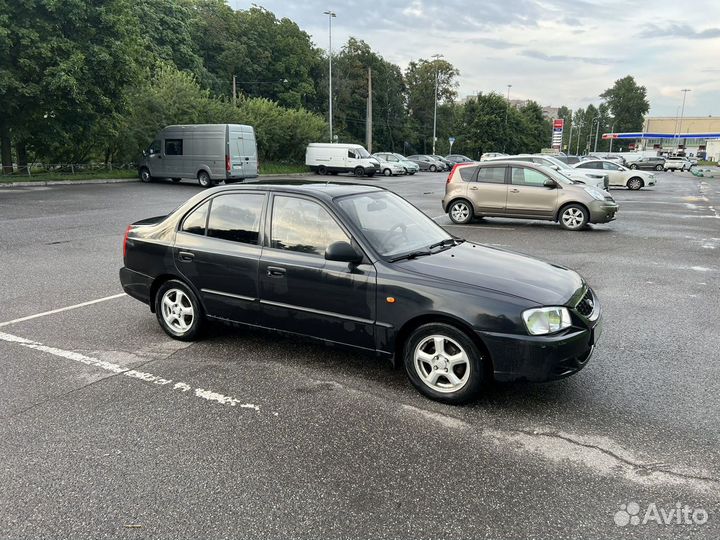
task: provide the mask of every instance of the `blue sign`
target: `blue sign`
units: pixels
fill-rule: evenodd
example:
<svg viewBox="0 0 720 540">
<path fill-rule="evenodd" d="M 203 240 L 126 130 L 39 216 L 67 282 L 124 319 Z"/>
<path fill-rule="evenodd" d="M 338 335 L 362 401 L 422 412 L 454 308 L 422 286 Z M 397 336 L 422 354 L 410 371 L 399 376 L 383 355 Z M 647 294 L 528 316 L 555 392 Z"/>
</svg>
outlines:
<svg viewBox="0 0 720 540">
<path fill-rule="evenodd" d="M 454 143 L 456 139 L 455 137 L 449 137 L 448 140 L 450 144 Z"/>
</svg>

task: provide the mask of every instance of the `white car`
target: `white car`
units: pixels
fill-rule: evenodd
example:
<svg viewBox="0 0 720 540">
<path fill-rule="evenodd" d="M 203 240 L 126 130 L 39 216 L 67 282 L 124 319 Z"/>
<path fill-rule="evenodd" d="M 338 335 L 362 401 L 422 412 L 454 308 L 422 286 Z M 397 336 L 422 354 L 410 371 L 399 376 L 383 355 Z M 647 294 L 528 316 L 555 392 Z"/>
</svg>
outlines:
<svg viewBox="0 0 720 540">
<path fill-rule="evenodd" d="M 665 158 L 664 171 L 674 171 L 678 170 L 681 171 L 688 170 L 692 167 L 692 163 L 688 159 L 684 157 L 678 156 L 670 157 L 670 156 Z"/>
<path fill-rule="evenodd" d="M 486 161 L 495 158 L 500 158 L 509 155 L 501 152 L 486 152 L 481 155 L 480 161 Z"/>
<path fill-rule="evenodd" d="M 550 155 L 534 154 L 520 154 L 516 155 L 504 156 L 491 158 L 485 161 L 520 161 L 531 162 L 547 166 L 563 174 L 572 180 L 578 181 L 588 185 L 592 185 L 602 190 L 606 190 L 609 184 L 608 175 L 601 171 L 594 172 L 578 170 Z"/>
<path fill-rule="evenodd" d="M 376 156 L 373 156 L 378 160 L 380 164 L 380 172 L 386 176 L 394 176 L 407 174 L 406 173 L 405 167 L 398 162 L 391 162 Z"/>
<path fill-rule="evenodd" d="M 652 172 L 636 170 L 633 170 L 612 161 L 606 160 L 595 159 L 582 161 L 572 166 L 578 169 L 586 170 L 601 171 L 608 175 L 609 183 L 610 186 L 622 186 L 632 190 L 638 190 L 644 187 L 651 186 L 655 186 L 657 181 L 655 176 Z"/>
</svg>

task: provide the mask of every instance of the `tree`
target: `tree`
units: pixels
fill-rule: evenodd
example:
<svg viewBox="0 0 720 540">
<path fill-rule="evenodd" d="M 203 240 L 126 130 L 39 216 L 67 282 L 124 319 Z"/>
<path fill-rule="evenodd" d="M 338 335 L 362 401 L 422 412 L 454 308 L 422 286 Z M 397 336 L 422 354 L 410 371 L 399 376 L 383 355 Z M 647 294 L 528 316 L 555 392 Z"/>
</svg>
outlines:
<svg viewBox="0 0 720 540">
<path fill-rule="evenodd" d="M 459 72 L 451 63 L 441 59 L 435 60 L 419 59 L 421 60 L 410 62 L 405 72 L 405 82 L 407 87 L 408 103 L 410 118 L 410 130 L 415 135 L 411 139 L 411 143 L 422 148 L 425 153 L 430 152 L 432 141 L 436 77 L 438 84 L 437 98 L 439 103 L 453 101 L 457 95 L 457 79 Z M 440 133 L 437 138 L 441 138 Z"/>
<path fill-rule="evenodd" d="M 525 152 L 537 153 L 543 148 L 550 147 L 552 128 L 549 120 L 544 117 L 542 109 L 539 104 L 533 101 L 529 101 L 525 106 L 520 109 L 520 113 L 522 122 L 522 136 L 521 134 L 522 147 Z"/>
<path fill-rule="evenodd" d="M 607 103 L 614 119 L 615 132 L 637 132 L 642 130 L 645 115 L 649 110 L 646 87 L 638 85 L 633 77 L 629 75 L 615 81 L 614 85 L 600 95 Z M 618 141 L 618 146 L 625 147 L 630 143 L 627 141 Z"/>
</svg>

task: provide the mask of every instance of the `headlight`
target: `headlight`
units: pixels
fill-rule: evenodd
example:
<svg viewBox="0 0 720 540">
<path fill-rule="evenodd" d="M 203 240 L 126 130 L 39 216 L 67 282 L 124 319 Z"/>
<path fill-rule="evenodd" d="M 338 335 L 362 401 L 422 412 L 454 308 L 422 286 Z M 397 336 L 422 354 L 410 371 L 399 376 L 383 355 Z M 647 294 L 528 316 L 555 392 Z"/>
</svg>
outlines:
<svg viewBox="0 0 720 540">
<path fill-rule="evenodd" d="M 541 335 L 554 333 L 571 326 L 571 320 L 569 311 L 564 307 L 545 307 L 541 308 L 536 308 L 524 311 L 522 316 L 528 331 L 532 335 Z"/>
<path fill-rule="evenodd" d="M 598 190 L 594 188 L 590 187 L 585 187 L 584 189 L 593 199 L 601 201 L 605 200 L 605 196 Z"/>
</svg>

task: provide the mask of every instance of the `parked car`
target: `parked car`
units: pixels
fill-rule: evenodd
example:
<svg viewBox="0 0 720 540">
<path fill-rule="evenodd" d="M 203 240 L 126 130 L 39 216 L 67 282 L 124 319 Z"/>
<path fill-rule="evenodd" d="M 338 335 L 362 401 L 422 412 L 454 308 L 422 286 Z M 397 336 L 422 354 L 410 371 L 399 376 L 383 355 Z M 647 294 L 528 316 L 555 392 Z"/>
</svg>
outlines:
<svg viewBox="0 0 720 540">
<path fill-rule="evenodd" d="M 508 154 L 500 152 L 486 152 L 481 155 L 480 161 L 484 161 L 495 158 L 499 158 L 508 156 Z"/>
<path fill-rule="evenodd" d="M 366 176 L 371 177 L 380 171 L 380 165 L 377 159 L 371 156 L 363 146 L 356 144 L 330 143 L 310 143 L 306 150 L 306 164 L 311 170 L 321 175 L 344 173 L 351 173 L 358 177 Z"/>
<path fill-rule="evenodd" d="M 457 404 L 476 398 L 487 380 L 552 380 L 574 374 L 586 366 L 601 336 L 601 307 L 595 294 L 579 274 L 564 267 L 453 237 L 400 196 L 374 186 L 322 183 L 299 185 L 266 184 L 223 186 L 196 195 L 167 216 L 147 219 L 129 226 L 124 237 L 120 283 L 129 295 L 149 305 L 163 330 L 172 338 L 184 341 L 198 340 L 205 326 L 220 322 L 276 330 L 343 345 L 403 364 L 411 383 L 428 398 Z"/>
<path fill-rule="evenodd" d="M 398 163 L 402 165 L 405 169 L 405 173 L 409 175 L 413 175 L 420 170 L 419 166 L 402 155 L 397 153 L 381 152 L 373 154 L 373 156 L 379 159 L 383 159 L 389 162 L 394 163 Z"/>
<path fill-rule="evenodd" d="M 441 171 L 445 170 L 445 165 L 432 158 L 428 155 L 412 155 L 407 157 L 408 160 L 414 162 L 419 166 L 421 171 L 428 171 L 432 172 Z"/>
<path fill-rule="evenodd" d="M 493 158 L 487 161 L 510 160 L 529 162 L 547 166 L 555 169 L 574 180 L 590 185 L 592 185 L 600 189 L 607 189 L 609 185 L 609 181 L 607 175 L 603 173 L 586 172 L 578 170 L 552 156 L 544 154 L 522 154 L 518 155 Z"/>
<path fill-rule="evenodd" d="M 595 187 L 579 183 L 550 167 L 523 161 L 508 161 L 488 161 L 478 164 L 461 164 L 456 166 L 447 181 L 444 197 L 442 201 L 443 209 L 454 223 L 463 224 L 469 223 L 474 217 L 508 217 L 557 221 L 568 230 L 580 230 L 588 223 L 604 223 L 614 220 L 619 207 L 610 194 Z"/>
<path fill-rule="evenodd" d="M 454 164 L 459 163 L 470 163 L 476 161 L 466 156 L 458 154 L 450 154 L 445 157 L 446 159 Z"/>
<path fill-rule="evenodd" d="M 235 124 L 197 124 L 195 125 L 173 125 L 163 128 L 144 152 L 138 166 L 139 179 L 144 182 L 150 182 L 160 178 L 171 178 L 173 182 L 180 182 L 182 178 L 195 178 L 202 187 L 210 187 L 219 182 L 232 183 L 258 177 L 258 163 L 256 141 L 254 130 L 251 126 Z"/>
<path fill-rule="evenodd" d="M 643 157 L 631 162 L 628 166 L 629 168 L 635 170 L 639 169 L 644 170 L 653 170 L 660 171 L 664 170 L 665 158 L 659 157 Z"/>
<path fill-rule="evenodd" d="M 656 178 L 653 173 L 630 169 L 612 161 L 599 160 L 588 160 L 577 163 L 574 167 L 580 169 L 600 170 L 609 176 L 609 186 L 622 186 L 632 190 L 638 190 L 643 187 L 656 185 Z"/>
<path fill-rule="evenodd" d="M 679 171 L 690 170 L 692 164 L 688 158 L 679 156 L 669 156 L 665 159 L 664 168 L 665 171 Z"/>
<path fill-rule="evenodd" d="M 386 176 L 395 176 L 402 175 L 406 174 L 405 168 L 398 162 L 391 162 L 378 157 L 374 156 L 378 161 L 380 165 L 380 173 Z"/>
<path fill-rule="evenodd" d="M 559 156 L 553 156 L 560 161 L 569 165 L 573 165 L 580 162 L 581 161 L 581 157 L 577 156 L 563 156 L 557 155 Z"/>
<path fill-rule="evenodd" d="M 450 161 L 443 157 L 439 155 L 430 155 L 430 157 L 444 164 L 445 168 L 445 170 L 449 170 L 453 167 L 455 163 Z"/>
</svg>

